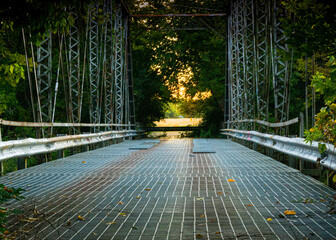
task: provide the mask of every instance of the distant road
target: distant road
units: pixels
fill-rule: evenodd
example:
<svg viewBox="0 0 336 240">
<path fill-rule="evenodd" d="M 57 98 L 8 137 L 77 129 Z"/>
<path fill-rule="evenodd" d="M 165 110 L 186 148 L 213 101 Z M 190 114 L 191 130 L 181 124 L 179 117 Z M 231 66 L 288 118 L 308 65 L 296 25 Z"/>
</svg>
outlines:
<svg viewBox="0 0 336 240">
<path fill-rule="evenodd" d="M 198 126 L 202 119 L 203 118 L 167 118 L 155 123 L 157 127 L 174 127 L 191 126 Z"/>
</svg>

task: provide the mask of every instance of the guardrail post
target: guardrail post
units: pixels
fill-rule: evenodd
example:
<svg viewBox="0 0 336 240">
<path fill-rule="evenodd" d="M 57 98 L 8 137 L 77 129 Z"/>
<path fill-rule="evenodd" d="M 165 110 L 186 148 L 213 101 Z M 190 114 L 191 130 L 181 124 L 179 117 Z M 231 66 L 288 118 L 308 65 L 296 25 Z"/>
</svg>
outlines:
<svg viewBox="0 0 336 240">
<path fill-rule="evenodd" d="M 18 158 L 17 161 L 17 169 L 19 170 L 24 169 L 26 164 L 25 165 L 25 161 L 26 163 L 25 158 Z"/>
<path fill-rule="evenodd" d="M 0 127 L 0 143 L 2 141 L 2 137 L 1 124 Z"/>
<path fill-rule="evenodd" d="M 4 175 L 5 174 L 4 163 L 2 160 L 0 163 L 1 173 L 1 175 Z"/>
<path fill-rule="evenodd" d="M 300 128 L 299 137 L 302 138 L 304 137 L 304 115 L 301 111 L 300 114 Z"/>
<path fill-rule="evenodd" d="M 297 169 L 297 163 L 296 159 L 292 156 L 288 156 L 289 166 L 295 169 Z"/>
<path fill-rule="evenodd" d="M 63 148 L 62 150 L 57 151 L 57 159 L 60 159 L 65 157 L 65 153 Z M 67 136 L 64 134 L 57 134 L 57 137 L 62 136 Z"/>
<path fill-rule="evenodd" d="M 252 148 L 254 151 L 257 151 L 257 145 L 254 141 L 253 143 Z"/>
</svg>

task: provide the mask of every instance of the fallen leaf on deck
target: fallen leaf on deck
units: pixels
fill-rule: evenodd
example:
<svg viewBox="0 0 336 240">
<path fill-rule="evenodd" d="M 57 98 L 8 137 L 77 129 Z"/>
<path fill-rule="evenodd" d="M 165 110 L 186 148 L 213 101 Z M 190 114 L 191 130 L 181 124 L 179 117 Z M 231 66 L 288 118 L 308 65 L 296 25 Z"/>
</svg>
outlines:
<svg viewBox="0 0 336 240">
<path fill-rule="evenodd" d="M 217 192 L 217 194 L 223 194 L 223 192 Z"/>
<path fill-rule="evenodd" d="M 284 215 L 296 215 L 296 214 L 295 210 L 286 210 L 285 212 L 284 210 Z"/>
<path fill-rule="evenodd" d="M 132 229 L 139 229 L 137 227 L 133 226 L 132 225 Z"/>
<path fill-rule="evenodd" d="M 78 215 L 78 219 L 82 221 L 85 220 L 83 219 L 85 218 L 80 215 Z"/>
<path fill-rule="evenodd" d="M 234 182 L 236 181 L 230 178 L 228 181 L 229 182 Z"/>
<path fill-rule="evenodd" d="M 126 213 L 119 213 L 120 216 L 126 216 Z"/>
<path fill-rule="evenodd" d="M 201 217 L 205 217 L 205 215 L 201 215 Z"/>
<path fill-rule="evenodd" d="M 151 190 L 151 188 L 147 188 L 144 190 L 149 191 Z"/>
<path fill-rule="evenodd" d="M 138 196 L 135 198 L 139 199 L 142 198 Z"/>
<path fill-rule="evenodd" d="M 92 235 L 95 235 L 93 236 L 97 235 L 97 234 L 93 232 Z"/>
<path fill-rule="evenodd" d="M 23 221 L 31 223 L 32 222 L 39 220 L 38 218 L 27 218 L 29 219 L 24 219 Z"/>
<path fill-rule="evenodd" d="M 63 198 L 67 198 L 67 196 L 60 196 Z"/>
<path fill-rule="evenodd" d="M 210 221 L 211 223 L 216 222 L 218 221 L 214 219 L 211 219 Z"/>
<path fill-rule="evenodd" d="M 122 202 L 118 202 L 118 204 L 122 205 L 124 203 Z"/>
<path fill-rule="evenodd" d="M 113 225 L 117 223 L 116 222 L 112 221 L 105 224 L 109 225 Z"/>
<path fill-rule="evenodd" d="M 254 206 L 251 204 L 247 204 L 244 206 Z"/>
<path fill-rule="evenodd" d="M 201 239 L 199 238 L 203 238 L 203 235 L 200 234 L 196 234 L 196 238 Z"/>
<path fill-rule="evenodd" d="M 268 218 L 267 221 L 272 221 L 272 218 Z"/>
<path fill-rule="evenodd" d="M 71 221 L 70 220 L 65 224 L 68 226 L 72 225 L 71 224 Z"/>
<path fill-rule="evenodd" d="M 284 215 L 280 213 L 278 216 L 280 217 L 278 218 L 285 218 L 285 216 Z"/>
<path fill-rule="evenodd" d="M 320 199 L 321 202 L 327 201 L 324 199 Z"/>
<path fill-rule="evenodd" d="M 82 163 L 85 163 L 85 161 L 82 161 Z"/>
<path fill-rule="evenodd" d="M 216 232 L 216 234 L 220 234 L 220 232 Z"/>
<path fill-rule="evenodd" d="M 276 204 L 279 204 L 279 201 L 276 201 Z"/>
<path fill-rule="evenodd" d="M 196 200 L 204 200 L 204 197 L 200 197 L 202 198 L 196 198 Z"/>
</svg>

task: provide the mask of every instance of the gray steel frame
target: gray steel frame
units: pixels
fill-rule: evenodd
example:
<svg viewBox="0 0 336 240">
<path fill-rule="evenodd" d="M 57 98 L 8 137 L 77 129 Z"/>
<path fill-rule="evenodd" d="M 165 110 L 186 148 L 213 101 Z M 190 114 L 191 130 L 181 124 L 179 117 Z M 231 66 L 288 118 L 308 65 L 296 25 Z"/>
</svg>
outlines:
<svg viewBox="0 0 336 240">
<path fill-rule="evenodd" d="M 69 29 L 69 50 L 68 54 L 69 68 L 69 101 L 70 121 L 74 123 L 79 123 L 81 118 L 80 113 L 81 92 L 80 67 L 80 39 L 79 30 L 77 25 L 77 21 L 78 17 L 75 9 L 71 12 L 75 20 L 75 24 Z M 79 132 L 78 128 L 72 128 L 74 134 L 78 134 Z"/>
<path fill-rule="evenodd" d="M 89 35 L 89 67 L 90 89 L 90 123 L 100 123 L 100 115 L 99 92 L 100 71 L 99 66 L 99 36 L 98 13 L 98 1 L 96 1 L 90 6 L 90 10 Z M 94 127 L 93 129 L 94 133 L 99 131 L 99 127 Z"/>
<path fill-rule="evenodd" d="M 252 129 L 252 123 L 243 124 L 238 120 L 249 119 L 254 119 L 257 114 L 259 120 L 268 120 L 269 113 L 270 83 L 273 85 L 275 106 L 274 114 L 276 122 L 282 122 L 288 120 L 289 98 L 289 82 L 290 76 L 289 61 L 283 61 L 279 54 L 279 50 L 287 52 L 288 49 L 285 43 L 285 37 L 280 25 L 279 19 L 281 16 L 276 0 L 271 1 L 253 0 L 231 0 L 231 13 L 228 17 L 228 71 L 230 90 L 228 96 L 230 103 L 230 120 L 232 128 Z"/>
<path fill-rule="evenodd" d="M 44 39 L 41 44 L 37 49 L 37 74 L 39 93 L 38 92 L 41 105 L 41 113 L 43 122 L 50 122 L 52 118 L 52 101 L 53 97 L 52 92 L 52 38 L 51 31 L 49 31 L 47 37 L 46 35 Z M 43 130 L 43 136 L 48 137 L 51 133 Z"/>
<path fill-rule="evenodd" d="M 116 6 L 115 13 L 115 23 L 114 27 L 115 39 L 115 49 L 114 47 L 115 55 L 115 62 L 114 60 L 115 68 L 114 70 L 115 74 L 115 123 L 120 124 L 123 122 L 123 98 L 123 82 L 124 84 L 123 77 L 123 71 L 124 65 L 123 60 L 124 62 L 123 55 L 123 16 L 122 7 L 120 2 L 118 2 Z"/>
</svg>

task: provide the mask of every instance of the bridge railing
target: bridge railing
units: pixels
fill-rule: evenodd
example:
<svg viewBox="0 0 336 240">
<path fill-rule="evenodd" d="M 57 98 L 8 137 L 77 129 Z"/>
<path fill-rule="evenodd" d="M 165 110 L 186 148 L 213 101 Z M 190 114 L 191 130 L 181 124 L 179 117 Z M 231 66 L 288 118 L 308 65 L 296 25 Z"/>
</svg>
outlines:
<svg viewBox="0 0 336 240">
<path fill-rule="evenodd" d="M 299 137 L 287 137 L 255 131 L 251 131 L 234 129 L 221 129 L 222 134 L 233 138 L 253 143 L 253 148 L 257 149 L 256 145 L 259 145 L 272 150 L 275 150 L 286 155 L 290 156 L 292 160 L 296 158 L 301 160 L 313 163 L 335 171 L 336 169 L 336 148 L 331 144 L 326 144 L 326 151 L 321 154 L 318 147 L 320 143 L 315 141 L 311 143 L 307 143 L 303 137 L 304 133 L 304 123 L 303 114 L 300 114 L 300 117 L 295 118 L 285 122 L 275 123 L 271 123 L 255 119 L 241 120 L 233 122 L 226 122 L 227 126 L 230 126 L 230 123 L 257 123 L 272 128 L 281 128 L 288 127 L 293 124 L 300 123 Z"/>
<path fill-rule="evenodd" d="M 306 143 L 303 138 L 292 138 L 275 135 L 267 134 L 262 133 L 254 131 L 246 131 L 230 129 L 222 129 L 221 131 L 223 135 L 226 135 L 234 138 L 252 142 L 270 149 L 272 149 L 290 156 L 303 160 L 317 164 L 332 170 L 336 170 L 336 151 L 334 146 L 330 144 L 326 144 L 327 149 L 322 155 L 319 151 L 318 146 L 319 142 Z"/>
<path fill-rule="evenodd" d="M 64 157 L 64 150 L 77 148 L 83 146 L 87 146 L 84 151 L 89 150 L 90 148 L 96 148 L 98 143 L 103 145 L 110 142 L 110 140 L 116 141 L 122 139 L 122 140 L 138 136 L 142 132 L 139 130 L 135 130 L 135 124 L 108 124 L 100 123 L 102 124 L 80 123 L 62 123 L 28 122 L 11 121 L 0 119 L 0 157 L 1 173 L 5 173 L 3 162 L 10 159 L 18 158 L 18 170 L 24 167 L 19 163 L 22 157 L 25 163 L 26 163 L 28 157 L 38 155 L 47 154 L 58 151 L 63 153 L 57 155 Z M 29 138 L 23 139 L 2 141 L 1 130 L 1 126 L 16 127 L 28 127 L 49 128 L 58 127 L 56 128 L 75 127 L 112 127 L 119 130 L 114 130 L 95 133 L 87 133 L 72 135 L 59 134 L 59 136 L 55 137 L 37 139 L 33 138 Z M 43 161 L 51 159 L 47 155 Z"/>
</svg>

